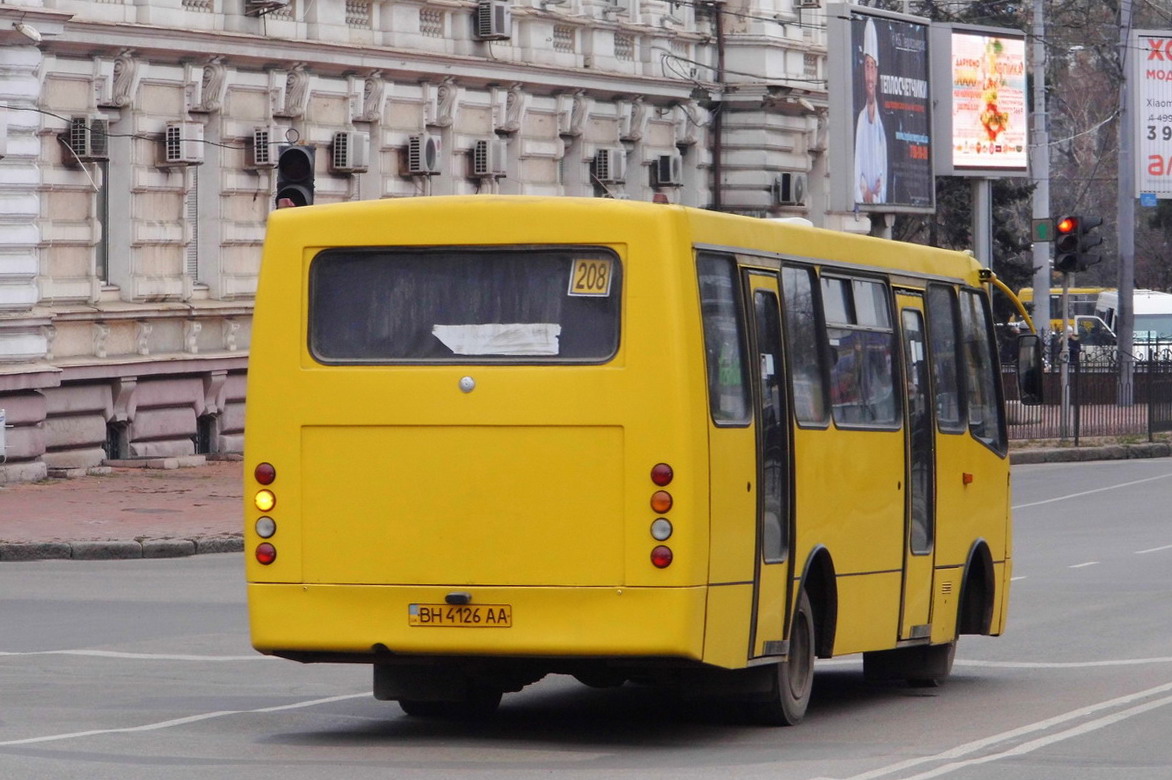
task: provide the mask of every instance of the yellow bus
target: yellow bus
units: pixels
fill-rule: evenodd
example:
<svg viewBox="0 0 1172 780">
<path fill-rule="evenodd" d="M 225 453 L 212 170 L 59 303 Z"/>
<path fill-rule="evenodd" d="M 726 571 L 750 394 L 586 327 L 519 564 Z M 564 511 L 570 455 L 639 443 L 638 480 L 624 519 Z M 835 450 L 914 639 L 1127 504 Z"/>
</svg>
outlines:
<svg viewBox="0 0 1172 780">
<path fill-rule="evenodd" d="M 1092 287 L 1072 287 L 1068 289 L 1070 305 L 1070 323 L 1066 324 L 1071 327 L 1078 317 L 1092 316 L 1096 314 L 1096 306 L 1101 293 L 1111 291 L 1110 288 Z M 1050 288 L 1050 330 L 1061 333 L 1066 330 L 1063 321 L 1062 288 Z M 1017 297 L 1032 316 L 1034 310 L 1034 290 L 1030 287 L 1023 287 L 1017 293 Z"/>
<path fill-rule="evenodd" d="M 248 386 L 245 495 L 246 569 L 252 643 L 258 651 L 298 661 L 370 664 L 376 698 L 397 701 L 408 715 L 475 716 L 493 712 L 503 695 L 557 672 L 600 687 L 634 680 L 670 685 L 690 695 L 735 697 L 761 723 L 793 724 L 806 713 L 816 659 L 862 653 L 865 675 L 931 685 L 948 676 L 959 634 L 999 635 L 1005 626 L 1011 568 L 1009 467 L 1002 395 L 987 292 L 977 263 L 965 254 L 684 207 L 601 199 L 453 195 L 282 209 L 270 217 L 257 297 Z"/>
</svg>

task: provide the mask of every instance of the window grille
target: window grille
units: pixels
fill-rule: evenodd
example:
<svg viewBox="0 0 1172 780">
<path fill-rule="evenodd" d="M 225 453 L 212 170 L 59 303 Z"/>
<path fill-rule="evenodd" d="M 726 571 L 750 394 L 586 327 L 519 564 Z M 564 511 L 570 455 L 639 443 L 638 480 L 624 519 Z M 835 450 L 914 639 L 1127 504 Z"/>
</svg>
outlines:
<svg viewBox="0 0 1172 780">
<path fill-rule="evenodd" d="M 634 61 L 634 37 L 630 35 L 615 33 L 614 38 L 614 49 L 616 58 L 621 60 Z"/>
<path fill-rule="evenodd" d="M 553 47 L 555 51 L 560 52 L 573 53 L 575 50 L 575 31 L 572 26 L 564 25 L 555 25 L 553 32 Z"/>
<path fill-rule="evenodd" d="M 420 32 L 423 36 L 440 38 L 444 37 L 444 15 L 441 10 L 428 8 L 420 8 L 419 15 Z"/>
<path fill-rule="evenodd" d="M 370 0 L 346 0 L 346 23 L 348 27 L 362 29 L 371 29 L 371 5 Z"/>
</svg>

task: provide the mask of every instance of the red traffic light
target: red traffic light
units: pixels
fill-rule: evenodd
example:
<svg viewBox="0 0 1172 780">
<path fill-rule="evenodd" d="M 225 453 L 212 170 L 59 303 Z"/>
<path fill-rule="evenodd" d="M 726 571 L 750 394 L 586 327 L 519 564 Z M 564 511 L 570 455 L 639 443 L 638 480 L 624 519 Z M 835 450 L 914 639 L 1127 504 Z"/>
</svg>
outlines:
<svg viewBox="0 0 1172 780">
<path fill-rule="evenodd" d="M 1058 219 L 1055 226 L 1056 230 L 1059 234 L 1073 234 L 1077 232 L 1078 228 L 1078 218 L 1074 216 L 1065 216 Z"/>
</svg>

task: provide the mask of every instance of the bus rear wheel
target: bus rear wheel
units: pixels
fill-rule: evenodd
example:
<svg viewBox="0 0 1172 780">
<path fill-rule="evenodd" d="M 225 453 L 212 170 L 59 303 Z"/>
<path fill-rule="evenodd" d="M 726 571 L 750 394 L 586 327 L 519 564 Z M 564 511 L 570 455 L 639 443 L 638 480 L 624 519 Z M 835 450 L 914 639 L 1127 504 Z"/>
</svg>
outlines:
<svg viewBox="0 0 1172 780">
<path fill-rule="evenodd" d="M 815 632 L 812 608 L 804 588 L 799 594 L 790 634 L 788 659 L 776 665 L 776 670 L 771 679 L 771 688 L 766 699 L 752 703 L 754 719 L 763 725 L 780 726 L 795 726 L 803 720 L 811 697 L 815 657 Z"/>
</svg>

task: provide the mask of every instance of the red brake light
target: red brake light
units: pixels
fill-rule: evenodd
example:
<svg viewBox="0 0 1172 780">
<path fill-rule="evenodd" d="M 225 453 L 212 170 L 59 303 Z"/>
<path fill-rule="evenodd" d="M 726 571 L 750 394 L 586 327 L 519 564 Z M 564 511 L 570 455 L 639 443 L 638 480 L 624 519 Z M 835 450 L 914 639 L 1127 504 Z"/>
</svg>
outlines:
<svg viewBox="0 0 1172 780">
<path fill-rule="evenodd" d="M 264 485 L 269 485 L 274 481 L 276 476 L 275 469 L 270 463 L 262 462 L 255 467 L 254 476 L 258 483 Z"/>
<path fill-rule="evenodd" d="M 671 564 L 673 559 L 673 554 L 670 548 L 666 546 L 661 545 L 656 547 L 652 550 L 651 557 L 651 562 L 658 568 L 665 568 Z"/>
<path fill-rule="evenodd" d="M 268 565 L 275 561 L 277 554 L 275 547 L 271 544 L 266 542 L 258 545 L 255 552 L 256 561 L 264 565 Z"/>
<path fill-rule="evenodd" d="M 651 478 L 654 484 L 661 487 L 668 485 L 672 481 L 674 474 L 672 467 L 665 463 L 659 463 L 654 466 L 651 471 Z"/>
</svg>

